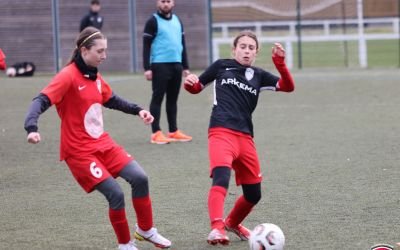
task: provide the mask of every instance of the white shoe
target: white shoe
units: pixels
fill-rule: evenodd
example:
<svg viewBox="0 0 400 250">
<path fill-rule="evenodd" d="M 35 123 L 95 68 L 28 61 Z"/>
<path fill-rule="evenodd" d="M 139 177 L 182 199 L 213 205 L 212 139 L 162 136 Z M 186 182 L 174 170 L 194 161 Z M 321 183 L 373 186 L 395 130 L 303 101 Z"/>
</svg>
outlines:
<svg viewBox="0 0 400 250">
<path fill-rule="evenodd" d="M 225 229 L 219 229 L 215 228 L 210 232 L 208 236 L 207 241 L 210 245 L 215 245 L 219 244 L 224 245 L 229 245 L 230 241 L 227 235 L 226 234 Z"/>
<path fill-rule="evenodd" d="M 135 245 L 134 241 L 130 240 L 132 241 L 130 241 L 126 244 L 119 244 L 118 249 L 121 250 L 138 250 L 138 248 L 136 248 L 136 243 Z"/>
<path fill-rule="evenodd" d="M 151 243 L 155 246 L 159 248 L 165 249 L 166 248 L 170 248 L 172 244 L 171 242 L 160 234 L 158 232 L 156 228 L 152 227 L 150 230 L 146 231 L 141 230 L 138 226 L 139 225 L 136 225 L 136 229 L 134 235 L 135 238 L 140 241 L 147 241 Z"/>
</svg>

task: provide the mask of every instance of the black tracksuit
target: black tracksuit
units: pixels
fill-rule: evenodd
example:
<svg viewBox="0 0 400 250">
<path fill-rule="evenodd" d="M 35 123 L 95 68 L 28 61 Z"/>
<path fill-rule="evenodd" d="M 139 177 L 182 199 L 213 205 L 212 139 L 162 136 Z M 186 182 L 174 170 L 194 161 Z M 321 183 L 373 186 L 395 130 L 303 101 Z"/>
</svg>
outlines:
<svg viewBox="0 0 400 250">
<path fill-rule="evenodd" d="M 81 31 L 87 27 L 91 26 L 101 30 L 103 24 L 104 18 L 101 16 L 100 16 L 98 12 L 95 12 L 89 11 L 89 13 L 85 16 L 82 19 L 80 25 L 80 31 Z"/>
</svg>

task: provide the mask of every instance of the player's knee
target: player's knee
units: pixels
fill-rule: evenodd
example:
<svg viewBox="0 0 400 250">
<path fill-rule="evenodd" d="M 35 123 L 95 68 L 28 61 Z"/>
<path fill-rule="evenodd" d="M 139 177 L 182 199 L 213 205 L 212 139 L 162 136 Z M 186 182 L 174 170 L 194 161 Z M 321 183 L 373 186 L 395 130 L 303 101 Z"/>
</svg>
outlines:
<svg viewBox="0 0 400 250">
<path fill-rule="evenodd" d="M 141 174 L 136 176 L 135 177 L 133 183 L 131 183 L 132 187 L 136 186 L 139 187 L 148 187 L 148 179 L 147 175 L 143 174 Z"/>
<path fill-rule="evenodd" d="M 119 174 L 119 175 L 127 181 L 132 187 L 132 188 L 135 186 L 139 186 L 148 185 L 148 178 L 146 174 L 142 168 L 139 164 L 139 163 L 134 160 L 127 164 Z"/>
<path fill-rule="evenodd" d="M 122 190 L 120 189 L 116 189 L 115 191 L 114 189 L 110 196 L 109 203 L 110 208 L 114 210 L 118 210 L 123 208 L 125 207 L 124 200 L 124 194 Z"/>
<path fill-rule="evenodd" d="M 102 193 L 108 202 L 109 203 L 109 207 L 115 210 L 119 209 L 124 208 L 125 204 L 124 203 L 124 194 L 121 188 L 117 182 L 111 177 L 109 177 L 95 187 L 100 193 Z"/>
<path fill-rule="evenodd" d="M 213 181 L 212 186 L 220 186 L 225 188 L 228 189 L 229 185 L 231 171 L 229 167 L 217 167 L 212 170 L 213 177 Z"/>
<path fill-rule="evenodd" d="M 128 163 L 120 173 L 120 176 L 126 180 L 131 186 L 132 190 L 132 197 L 134 198 L 147 196 L 149 192 L 148 183 L 148 178 L 145 172 L 139 164 L 135 161 L 130 161 L 132 162 Z"/>
<path fill-rule="evenodd" d="M 131 184 L 132 192 L 132 197 L 135 198 L 139 197 L 143 197 L 147 196 L 149 192 L 148 183 L 148 178 L 146 174 L 143 173 L 145 172 L 140 172 L 140 174 L 136 174 L 130 183 Z"/>
<path fill-rule="evenodd" d="M 256 192 L 258 193 L 245 194 L 244 197 L 249 203 L 256 204 L 261 200 L 261 192 Z"/>
<path fill-rule="evenodd" d="M 259 183 L 255 184 L 244 184 L 242 185 L 243 193 L 245 200 L 249 202 L 249 203 L 256 204 L 260 201 L 262 195 L 261 194 L 261 184 Z"/>
</svg>

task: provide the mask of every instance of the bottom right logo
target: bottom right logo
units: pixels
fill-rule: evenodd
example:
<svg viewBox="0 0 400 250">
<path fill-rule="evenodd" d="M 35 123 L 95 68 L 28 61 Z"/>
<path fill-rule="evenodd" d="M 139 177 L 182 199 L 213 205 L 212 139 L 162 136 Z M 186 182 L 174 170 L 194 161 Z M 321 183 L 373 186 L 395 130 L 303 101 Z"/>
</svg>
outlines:
<svg viewBox="0 0 400 250">
<path fill-rule="evenodd" d="M 378 244 L 373 246 L 372 245 L 371 250 L 394 250 L 394 247 L 390 245 L 386 244 Z"/>
</svg>

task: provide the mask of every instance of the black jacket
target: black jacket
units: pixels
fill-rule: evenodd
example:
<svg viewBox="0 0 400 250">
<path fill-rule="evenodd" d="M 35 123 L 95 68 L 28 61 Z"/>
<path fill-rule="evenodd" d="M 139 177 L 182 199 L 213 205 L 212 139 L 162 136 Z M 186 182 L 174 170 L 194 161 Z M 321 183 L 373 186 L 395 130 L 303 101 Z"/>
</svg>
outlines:
<svg viewBox="0 0 400 250">
<path fill-rule="evenodd" d="M 101 30 L 103 24 L 104 18 L 101 16 L 96 12 L 89 11 L 89 13 L 85 16 L 82 19 L 80 25 L 80 31 L 81 31 L 87 27 L 92 26 L 100 30 Z"/>
</svg>

